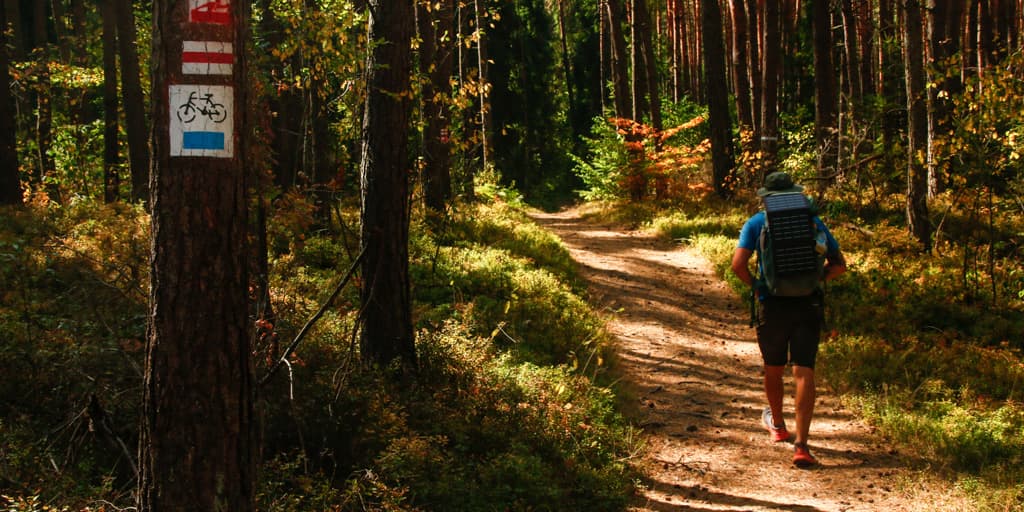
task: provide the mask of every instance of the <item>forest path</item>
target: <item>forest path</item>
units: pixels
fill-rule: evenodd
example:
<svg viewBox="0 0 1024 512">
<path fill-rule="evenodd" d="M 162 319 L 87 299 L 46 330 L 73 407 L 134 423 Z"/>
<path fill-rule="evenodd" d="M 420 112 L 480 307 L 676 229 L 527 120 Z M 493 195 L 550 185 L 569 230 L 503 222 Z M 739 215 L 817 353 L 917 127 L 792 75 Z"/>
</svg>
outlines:
<svg viewBox="0 0 1024 512">
<path fill-rule="evenodd" d="M 563 240 L 588 287 L 592 306 L 608 312 L 607 327 L 617 339 L 617 370 L 635 408 L 627 414 L 643 430 L 646 447 L 641 465 L 649 479 L 631 510 L 635 512 L 700 511 L 862 511 L 967 510 L 942 482 L 910 468 L 912 461 L 893 452 L 885 441 L 851 413 L 819 381 L 817 406 L 809 443 L 820 464 L 809 471 L 793 467 L 791 443 L 771 443 L 759 420 L 765 402 L 761 386 L 761 360 L 747 309 L 714 273 L 711 264 L 696 251 L 645 233 L 587 222 L 578 207 L 556 213 L 531 213 L 533 220 Z M 787 371 L 785 408 L 787 425 L 794 429 L 792 379 Z"/>
</svg>

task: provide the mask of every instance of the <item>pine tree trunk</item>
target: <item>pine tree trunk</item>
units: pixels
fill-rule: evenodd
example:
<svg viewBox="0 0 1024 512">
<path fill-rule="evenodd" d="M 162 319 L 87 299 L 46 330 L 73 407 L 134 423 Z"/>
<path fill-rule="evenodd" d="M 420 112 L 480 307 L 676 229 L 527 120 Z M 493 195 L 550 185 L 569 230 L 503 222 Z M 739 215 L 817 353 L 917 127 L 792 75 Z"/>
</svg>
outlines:
<svg viewBox="0 0 1024 512">
<path fill-rule="evenodd" d="M 748 43 L 747 22 L 745 8 L 743 0 L 730 0 L 732 27 L 732 70 L 738 122 L 741 132 L 748 132 L 752 129 L 753 121 L 751 110 L 751 95 L 749 74 L 747 70 L 748 54 L 747 49 Z"/>
<path fill-rule="evenodd" d="M 0 205 L 21 205 L 23 193 L 20 181 L 19 163 L 18 159 L 14 111 L 10 91 L 10 59 L 8 51 L 8 45 L 7 30 L 0 31 L 0 70 L 3 74 L 0 84 Z M 6 9 L 0 6 L 0 26 L 7 27 Z"/>
<path fill-rule="evenodd" d="M 103 88 L 104 146 L 103 197 L 105 202 L 110 203 L 117 201 L 120 184 L 119 167 L 120 163 L 119 146 L 119 103 L 118 99 L 116 7 L 113 2 L 104 1 L 100 3 L 100 11 L 103 28 L 102 38 L 103 48 L 103 64 L 104 84 Z"/>
<path fill-rule="evenodd" d="M 452 189 L 450 169 L 451 151 L 447 106 L 444 98 L 448 96 L 450 89 L 449 82 L 453 67 L 453 47 L 449 34 L 453 32 L 454 0 L 443 0 L 435 4 L 436 9 L 421 9 L 419 16 L 421 43 L 421 65 L 429 78 L 423 86 L 423 109 L 426 122 L 423 147 L 425 162 L 422 173 L 425 206 L 436 216 L 443 214 L 452 195 Z"/>
<path fill-rule="evenodd" d="M 117 34 L 121 71 L 122 92 L 125 117 L 125 129 L 129 155 L 131 183 L 131 201 L 148 203 L 149 197 L 148 185 L 150 159 L 148 141 L 148 131 L 145 118 L 143 93 L 141 83 L 134 13 L 130 0 L 116 0 Z"/>
<path fill-rule="evenodd" d="M 644 73 L 644 87 L 641 93 L 647 95 L 651 125 L 657 130 L 662 130 L 662 121 L 660 99 L 660 93 L 658 85 L 657 64 L 655 57 L 653 34 L 650 11 L 645 0 L 635 0 L 636 7 L 635 18 Z"/>
<path fill-rule="evenodd" d="M 722 16 L 719 0 L 702 0 L 702 27 L 704 54 L 705 78 L 708 102 L 714 186 L 718 196 L 729 197 L 733 194 L 732 169 L 734 165 L 734 154 L 732 140 L 732 126 L 729 107 L 728 88 L 721 85 L 727 83 L 726 60 L 726 52 L 723 40 L 723 29 Z"/>
<path fill-rule="evenodd" d="M 906 68 L 906 84 L 908 124 L 907 216 L 909 228 L 924 252 L 931 252 L 931 227 L 928 215 L 927 192 L 927 161 L 928 125 L 926 79 L 922 56 L 924 55 L 921 5 L 918 0 L 906 0 L 904 7 L 905 11 L 904 46 L 904 61 Z"/>
<path fill-rule="evenodd" d="M 255 437 L 253 407 L 254 390 L 249 329 L 247 242 L 247 165 L 249 116 L 245 48 L 248 43 L 249 0 L 231 0 L 232 24 L 188 23 L 188 3 L 175 0 L 153 0 L 153 119 L 152 231 L 150 319 L 140 439 L 139 512 L 255 511 Z M 182 71 L 183 39 L 233 43 L 232 75 L 189 75 L 186 81 Z M 207 114 L 188 108 L 194 101 L 215 112 Z"/>
<path fill-rule="evenodd" d="M 820 179 L 819 184 L 823 189 L 830 182 L 838 164 L 838 140 L 836 123 L 838 104 L 836 93 L 836 83 L 835 68 L 832 58 L 832 40 L 831 17 L 827 2 L 814 2 L 812 6 L 812 27 L 814 42 L 815 112 L 815 132 L 818 155 L 817 172 Z"/>
<path fill-rule="evenodd" d="M 762 125 L 761 148 L 766 169 L 775 169 L 778 159 L 778 138 L 779 134 L 778 117 L 779 79 L 781 68 L 781 44 L 779 6 L 777 2 L 767 1 L 765 5 L 764 18 L 764 39 L 763 56 Z"/>
<path fill-rule="evenodd" d="M 474 7 L 475 25 L 478 37 L 477 44 L 477 55 L 479 87 L 480 129 L 482 168 L 486 170 L 492 165 L 491 136 L 491 120 L 489 95 L 485 86 L 489 79 L 487 69 L 486 32 L 481 25 L 481 21 L 479 0 L 474 0 Z"/>
<path fill-rule="evenodd" d="M 412 325 L 408 263 L 409 210 L 408 181 L 409 164 L 406 155 L 410 102 L 404 93 L 410 89 L 410 43 L 413 32 L 413 0 L 369 0 L 369 39 L 372 45 L 367 62 L 367 97 L 363 123 L 363 141 L 360 171 L 362 186 L 362 249 L 364 253 L 362 272 L 364 283 L 361 294 L 365 316 L 359 344 L 365 361 L 383 368 L 398 360 L 405 371 L 416 367 L 416 357 Z"/>
<path fill-rule="evenodd" d="M 625 39 L 623 28 L 624 15 L 621 0 L 607 0 L 609 32 L 612 46 L 611 53 L 613 85 L 616 117 L 625 119 L 632 117 L 632 104 L 630 90 L 628 83 L 627 55 Z"/>
<path fill-rule="evenodd" d="M 61 202 L 59 185 L 52 181 L 51 175 L 55 170 L 55 163 L 51 151 L 53 136 L 51 95 L 53 90 L 49 66 L 51 55 L 47 27 L 48 16 L 45 1 L 37 0 L 33 5 L 33 40 L 36 76 L 38 81 L 35 93 L 37 118 L 36 119 L 36 138 L 37 146 L 36 150 L 37 180 L 41 183 L 45 183 L 45 188 L 51 200 Z"/>
<path fill-rule="evenodd" d="M 758 0 L 742 0 L 747 2 L 747 16 L 749 51 L 747 63 L 747 71 L 751 85 L 753 128 L 750 151 L 755 152 L 760 150 L 762 145 L 760 139 L 764 131 L 762 106 L 763 102 L 762 49 L 762 34 L 758 20 L 761 16 Z"/>
</svg>

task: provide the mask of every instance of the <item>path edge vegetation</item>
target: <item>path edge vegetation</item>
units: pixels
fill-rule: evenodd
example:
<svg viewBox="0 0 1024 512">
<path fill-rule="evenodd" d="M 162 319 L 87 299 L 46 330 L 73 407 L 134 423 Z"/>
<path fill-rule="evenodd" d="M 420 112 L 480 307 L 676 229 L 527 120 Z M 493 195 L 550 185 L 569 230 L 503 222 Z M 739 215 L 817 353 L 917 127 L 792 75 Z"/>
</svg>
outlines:
<svg viewBox="0 0 1024 512">
<path fill-rule="evenodd" d="M 442 228 L 416 227 L 409 245 L 420 370 L 412 387 L 359 365 L 353 326 L 359 307 L 358 293 L 351 286 L 338 293 L 285 363 L 258 391 L 257 414 L 261 460 L 256 499 L 260 511 L 530 509 L 558 504 L 571 509 L 622 510 L 641 476 L 631 462 L 642 447 L 638 431 L 622 416 L 608 373 L 614 359 L 601 316 L 586 304 L 584 288 L 562 243 L 527 218 L 521 197 L 514 191 L 491 185 L 479 187 L 475 204 L 457 205 Z M 145 327 L 148 227 L 143 207 L 84 201 L 61 207 L 43 201 L 0 211 L 0 267 L 5 293 L 0 312 L 0 372 L 21 377 L 3 380 L 0 391 L 5 400 L 0 431 L 0 471 L 4 511 L 114 509 L 131 503 Z M 275 322 L 260 319 L 252 340 L 258 380 L 274 368 L 289 341 L 320 308 L 359 250 L 345 233 L 359 213 L 354 204 L 339 208 L 332 227 L 309 236 L 306 213 L 312 203 L 296 195 L 280 203 L 268 226 Z"/>
<path fill-rule="evenodd" d="M 822 214 L 841 244 L 850 264 L 850 273 L 827 287 L 827 315 L 819 373 L 826 386 L 891 443 L 891 452 L 910 454 L 927 464 L 921 471 L 936 471 L 975 502 L 979 510 L 1017 510 L 1024 506 L 1024 401 L 1024 362 L 1016 337 L 1024 325 L 1020 303 L 1011 297 L 994 309 L 990 297 L 965 298 L 964 279 L 959 273 L 973 249 L 949 245 L 939 254 L 923 256 L 909 233 L 880 214 L 867 219 L 843 210 L 842 196 L 825 205 Z M 749 194 L 727 202 L 708 196 L 671 203 L 641 205 L 615 201 L 605 202 L 590 214 L 626 226 L 643 229 L 697 250 L 712 263 L 717 275 L 730 284 L 739 306 L 746 308 L 750 290 L 730 272 L 729 267 L 740 225 L 757 209 L 757 198 Z M 1016 275 L 1024 266 L 1009 257 L 998 263 L 1007 275 Z M 991 279 L 976 275 L 972 279 Z"/>
</svg>

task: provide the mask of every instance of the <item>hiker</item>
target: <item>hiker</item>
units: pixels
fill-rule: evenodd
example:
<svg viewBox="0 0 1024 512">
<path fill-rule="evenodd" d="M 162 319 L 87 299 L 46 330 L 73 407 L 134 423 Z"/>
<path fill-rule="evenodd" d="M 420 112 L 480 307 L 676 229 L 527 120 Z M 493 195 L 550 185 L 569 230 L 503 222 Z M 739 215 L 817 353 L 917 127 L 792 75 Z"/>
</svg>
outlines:
<svg viewBox="0 0 1024 512">
<path fill-rule="evenodd" d="M 802 193 L 804 187 L 794 184 L 788 173 L 776 171 L 766 176 L 764 185 L 757 193 L 765 203 L 767 211 L 763 210 L 749 218 L 742 228 L 731 266 L 738 278 L 752 287 L 757 337 L 764 365 L 764 387 L 769 407 L 764 409 L 761 420 L 774 442 L 788 441 L 791 437 L 783 417 L 783 377 L 786 364 L 792 362 L 796 391 L 795 409 L 796 429 L 793 464 L 802 468 L 818 464 L 807 445 L 815 398 L 814 369 L 824 314 L 824 295 L 820 283 L 836 278 L 846 270 L 845 260 L 835 239 L 814 212 L 809 200 Z M 786 262 L 766 262 L 769 251 L 779 257 L 782 252 L 766 249 L 766 222 L 771 228 L 770 203 L 789 203 L 792 215 L 804 214 L 803 232 L 817 241 L 808 241 L 810 250 L 824 256 L 815 259 L 817 266 L 808 283 L 800 285 L 785 281 L 790 277 L 766 275 L 766 267 L 784 267 Z M 758 255 L 759 277 L 755 280 L 748 265 L 755 251 Z"/>
</svg>

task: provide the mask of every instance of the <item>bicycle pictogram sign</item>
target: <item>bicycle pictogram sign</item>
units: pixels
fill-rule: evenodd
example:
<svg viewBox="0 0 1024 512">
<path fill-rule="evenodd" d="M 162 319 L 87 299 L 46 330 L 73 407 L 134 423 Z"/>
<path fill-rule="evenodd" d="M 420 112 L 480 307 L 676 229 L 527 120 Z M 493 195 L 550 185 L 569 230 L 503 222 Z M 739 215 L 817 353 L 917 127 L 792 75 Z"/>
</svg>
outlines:
<svg viewBox="0 0 1024 512">
<path fill-rule="evenodd" d="M 234 119 L 234 88 L 229 86 L 195 85 L 170 85 L 168 92 L 170 123 L 169 130 L 171 150 L 171 156 L 192 156 L 229 158 L 233 156 Z"/>
<path fill-rule="evenodd" d="M 177 109 L 176 114 L 179 121 L 186 124 L 191 123 L 196 119 L 197 115 L 202 115 L 215 123 L 221 123 L 227 118 L 227 111 L 224 105 L 216 102 L 213 99 L 214 93 L 207 93 L 203 94 L 202 99 L 198 100 L 198 93 L 193 90 L 189 95 L 186 103 L 180 105 Z"/>
</svg>

